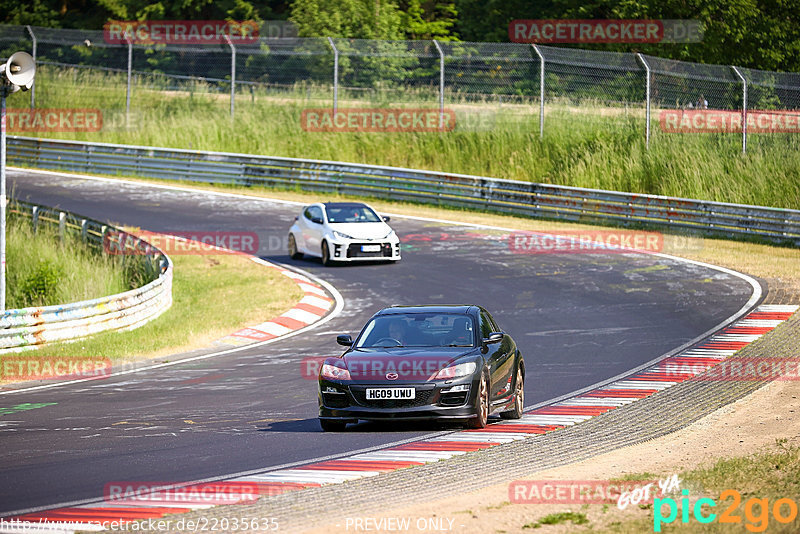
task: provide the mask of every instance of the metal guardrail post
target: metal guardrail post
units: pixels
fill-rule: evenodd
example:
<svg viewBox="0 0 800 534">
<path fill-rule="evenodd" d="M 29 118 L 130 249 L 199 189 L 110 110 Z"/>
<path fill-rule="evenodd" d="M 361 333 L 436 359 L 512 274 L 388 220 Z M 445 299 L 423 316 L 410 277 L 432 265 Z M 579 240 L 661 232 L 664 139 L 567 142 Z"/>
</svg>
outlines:
<svg viewBox="0 0 800 534">
<path fill-rule="evenodd" d="M 439 106 L 440 110 L 439 123 L 439 130 L 443 129 L 444 121 L 444 94 L 445 72 L 445 57 L 442 49 L 437 40 L 432 40 L 439 54 L 440 60 Z"/>
<path fill-rule="evenodd" d="M 748 93 L 747 81 L 736 66 L 732 66 L 734 73 L 738 76 L 742 83 L 743 91 L 742 120 L 742 154 L 746 153 L 747 143 L 747 91 Z"/>
<path fill-rule="evenodd" d="M 32 232 L 35 234 L 37 231 L 38 227 L 39 211 L 39 207 L 35 205 L 32 209 L 32 217 L 31 221 L 32 227 Z"/>
<path fill-rule="evenodd" d="M 132 42 L 130 38 L 126 33 L 125 37 L 128 49 L 127 66 L 127 75 L 126 98 L 126 127 L 130 127 L 130 116 L 129 118 L 131 101 L 132 81 Z"/>
<path fill-rule="evenodd" d="M 63 242 L 65 238 L 66 232 L 66 212 L 59 212 L 59 240 Z"/>
<path fill-rule="evenodd" d="M 26 29 L 31 37 L 32 43 L 32 56 L 34 63 L 36 63 L 37 55 L 37 40 L 35 35 L 30 25 L 26 25 Z M 30 89 L 30 108 L 33 109 L 35 108 L 35 79 Z"/>
<path fill-rule="evenodd" d="M 646 72 L 646 148 L 649 149 L 651 116 L 651 70 L 647 62 L 641 53 L 637 53 L 636 56 L 645 68 Z"/>
<path fill-rule="evenodd" d="M 333 108 L 334 114 L 337 113 L 338 107 L 338 81 L 339 59 L 339 52 L 332 38 L 328 36 L 328 41 L 334 53 L 334 60 L 333 83 Z"/>
<path fill-rule="evenodd" d="M 540 59 L 540 121 L 539 119 L 540 127 L 540 138 L 543 138 L 544 120 L 544 102 L 545 80 L 545 59 L 543 55 L 536 44 L 532 44 L 532 48 Z"/>
<path fill-rule="evenodd" d="M 84 243 L 88 240 L 88 223 L 87 219 L 82 219 L 81 222 L 81 238 Z"/>
<path fill-rule="evenodd" d="M 231 83 L 230 106 L 230 115 L 233 120 L 235 109 L 235 95 L 236 73 L 236 49 L 229 36 L 227 33 L 224 37 L 231 50 Z"/>
</svg>

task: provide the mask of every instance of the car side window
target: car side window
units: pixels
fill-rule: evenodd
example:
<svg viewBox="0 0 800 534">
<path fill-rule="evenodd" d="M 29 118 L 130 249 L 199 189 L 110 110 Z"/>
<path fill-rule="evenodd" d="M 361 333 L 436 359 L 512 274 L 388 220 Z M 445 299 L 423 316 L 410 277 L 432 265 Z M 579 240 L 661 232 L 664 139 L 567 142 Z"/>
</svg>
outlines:
<svg viewBox="0 0 800 534">
<path fill-rule="evenodd" d="M 486 313 L 482 311 L 480 315 L 480 323 L 481 337 L 484 339 L 488 337 L 491 332 L 495 331 L 496 326 L 491 319 Z"/>
<path fill-rule="evenodd" d="M 312 221 L 315 219 L 322 221 L 323 219 L 322 214 L 322 210 L 317 206 L 309 206 L 304 212 L 304 216 L 307 220 Z"/>
</svg>

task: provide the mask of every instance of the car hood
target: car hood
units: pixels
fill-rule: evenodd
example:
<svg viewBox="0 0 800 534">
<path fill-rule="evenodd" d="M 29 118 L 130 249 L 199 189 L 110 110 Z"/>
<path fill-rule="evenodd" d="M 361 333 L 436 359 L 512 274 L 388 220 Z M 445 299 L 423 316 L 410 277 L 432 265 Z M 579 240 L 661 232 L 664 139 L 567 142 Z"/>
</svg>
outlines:
<svg viewBox="0 0 800 534">
<path fill-rule="evenodd" d="M 342 357 L 346 364 L 353 381 L 360 381 L 396 383 L 409 382 L 423 382 L 428 380 L 440 370 L 477 351 L 475 347 L 467 347 L 418 348 L 411 347 L 407 348 L 373 349 L 356 349 L 347 353 Z"/>
<path fill-rule="evenodd" d="M 385 237 L 392 230 L 390 226 L 384 222 L 376 222 L 372 223 L 363 222 L 359 223 L 329 223 L 331 229 L 345 234 L 357 239 L 364 239 L 368 240 L 381 239 Z"/>
</svg>

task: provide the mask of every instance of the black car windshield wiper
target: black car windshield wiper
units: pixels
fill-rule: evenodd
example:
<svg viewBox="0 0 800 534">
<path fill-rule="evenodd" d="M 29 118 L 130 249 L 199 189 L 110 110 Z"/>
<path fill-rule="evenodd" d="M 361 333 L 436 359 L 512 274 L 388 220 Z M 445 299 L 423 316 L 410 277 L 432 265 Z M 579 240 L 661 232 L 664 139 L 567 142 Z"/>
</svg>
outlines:
<svg viewBox="0 0 800 534">
<path fill-rule="evenodd" d="M 447 347 L 471 347 L 474 345 L 470 344 L 462 344 L 450 343 L 452 344 L 448 344 Z"/>
</svg>

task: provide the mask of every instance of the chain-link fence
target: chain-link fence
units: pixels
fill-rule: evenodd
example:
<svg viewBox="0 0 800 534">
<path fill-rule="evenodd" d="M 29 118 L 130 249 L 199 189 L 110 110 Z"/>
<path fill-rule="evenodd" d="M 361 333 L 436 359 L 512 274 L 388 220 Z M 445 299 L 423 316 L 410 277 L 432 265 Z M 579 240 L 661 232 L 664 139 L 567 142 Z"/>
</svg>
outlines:
<svg viewBox="0 0 800 534">
<path fill-rule="evenodd" d="M 631 127 L 640 128 L 648 147 L 653 133 L 714 132 L 740 140 L 745 151 L 748 132 L 800 132 L 800 74 L 768 72 L 730 66 L 698 64 L 642 55 L 509 43 L 395 41 L 319 38 L 263 38 L 248 44 L 221 43 L 210 45 L 138 44 L 108 44 L 102 31 L 52 29 L 26 26 L 0 26 L 0 57 L 18 50 L 31 50 L 40 73 L 29 100 L 32 108 L 49 92 L 57 90 L 58 80 L 69 80 L 80 85 L 82 101 L 102 102 L 104 109 L 127 115 L 136 102 L 138 91 L 215 93 L 230 100 L 230 114 L 235 114 L 235 102 L 257 91 L 284 98 L 317 102 L 334 108 L 365 104 L 437 106 L 443 115 L 445 107 L 516 104 L 527 107 L 532 114 L 538 113 L 540 135 L 547 135 L 547 115 L 558 121 L 557 112 L 591 109 L 607 118 L 623 118 Z"/>
</svg>

